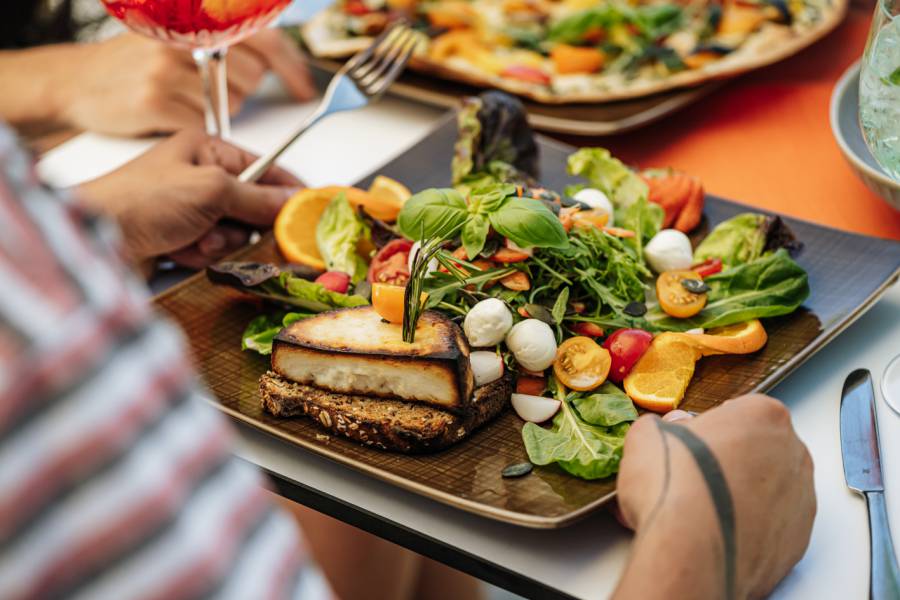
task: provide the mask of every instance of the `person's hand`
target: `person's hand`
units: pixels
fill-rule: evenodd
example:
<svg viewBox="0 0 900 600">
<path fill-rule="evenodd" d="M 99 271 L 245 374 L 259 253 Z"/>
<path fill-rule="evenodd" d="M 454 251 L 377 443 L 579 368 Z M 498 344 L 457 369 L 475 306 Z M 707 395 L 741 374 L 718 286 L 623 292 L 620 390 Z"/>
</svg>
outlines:
<svg viewBox="0 0 900 600">
<path fill-rule="evenodd" d="M 74 46 L 71 51 L 75 55 L 66 59 L 66 69 L 56 89 L 61 120 L 75 127 L 110 134 L 132 136 L 172 132 L 185 127 L 203 127 L 204 98 L 199 72 L 189 52 L 130 32 L 104 42 Z M 315 91 L 308 69 L 295 43 L 278 29 L 265 29 L 229 49 L 226 60 L 230 109 L 233 115 L 239 110 L 245 98 L 256 90 L 266 72 L 272 70 L 277 74 L 291 94 L 299 100 L 311 99 Z"/>
<path fill-rule="evenodd" d="M 778 401 L 760 394 L 736 398 L 695 418 L 678 410 L 663 419 L 646 414 L 633 425 L 626 438 L 618 481 L 619 506 L 625 522 L 636 530 L 634 551 L 615 595 L 620 598 L 728 598 L 728 574 L 733 565 L 732 598 L 757 598 L 766 595 L 802 557 L 809 542 L 816 507 L 811 456 L 792 428 L 789 411 Z"/>
<path fill-rule="evenodd" d="M 249 230 L 238 223 L 259 227 L 270 226 L 283 203 L 300 184 L 299 180 L 280 168 L 273 167 L 255 184 L 238 182 L 236 176 L 257 157 L 234 146 L 195 130 L 187 130 L 177 134 L 112 173 L 81 185 L 73 193 L 87 209 L 115 218 L 122 231 L 125 250 L 131 260 L 140 264 L 157 257 L 168 256 L 180 264 L 193 268 L 201 268 L 216 261 L 248 242 Z"/>
</svg>

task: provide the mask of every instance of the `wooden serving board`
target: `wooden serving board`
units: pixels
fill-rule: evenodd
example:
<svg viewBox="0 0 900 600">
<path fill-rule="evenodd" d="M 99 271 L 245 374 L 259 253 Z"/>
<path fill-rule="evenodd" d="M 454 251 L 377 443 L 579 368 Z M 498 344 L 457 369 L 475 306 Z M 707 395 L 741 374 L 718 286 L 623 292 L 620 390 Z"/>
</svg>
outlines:
<svg viewBox="0 0 900 600">
<path fill-rule="evenodd" d="M 603 505 L 615 493 L 615 478 L 590 482 L 571 477 L 554 466 L 535 468 L 532 474 L 519 479 L 502 479 L 501 470 L 507 465 L 528 460 L 519 434 L 524 423 L 510 410 L 456 446 L 431 456 L 408 456 L 374 450 L 337 437 L 326 436 L 310 421 L 303 419 L 278 419 L 261 411 L 256 382 L 268 365 L 268 359 L 240 350 L 241 333 L 248 322 L 261 310 L 258 304 L 240 300 L 235 292 L 209 283 L 200 273 L 157 297 L 156 304 L 184 327 L 201 373 L 221 410 L 241 421 L 296 445 L 298 452 L 311 451 L 427 497 L 490 518 L 533 528 L 564 527 Z M 797 261 L 808 271 L 812 293 L 805 306 L 792 315 L 763 321 L 770 337 L 766 348 L 752 355 L 707 357 L 701 360 L 682 407 L 702 412 L 737 394 L 770 389 L 868 309 L 900 274 L 900 243 L 846 233 L 785 217 L 786 221 L 806 246 Z M 450 184 L 450 159 L 456 134 L 454 119 L 450 115 L 433 133 L 359 184 L 365 187 L 378 172 L 398 179 L 414 190 Z M 565 172 L 565 158 L 574 148 L 540 138 L 542 181 L 554 190 L 573 181 Z M 707 197 L 704 228 L 752 208 L 714 197 Z M 279 261 L 271 236 L 265 236 L 261 242 L 236 254 L 239 260 Z"/>
</svg>

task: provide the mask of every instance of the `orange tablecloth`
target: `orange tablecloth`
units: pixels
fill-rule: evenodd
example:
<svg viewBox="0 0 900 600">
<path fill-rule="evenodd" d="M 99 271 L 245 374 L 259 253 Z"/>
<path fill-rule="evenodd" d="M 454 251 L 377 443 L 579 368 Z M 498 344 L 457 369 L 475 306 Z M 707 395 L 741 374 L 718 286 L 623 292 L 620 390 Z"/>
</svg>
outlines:
<svg viewBox="0 0 900 600">
<path fill-rule="evenodd" d="M 699 176 L 710 193 L 849 231 L 900 240 L 900 214 L 867 189 L 846 163 L 831 133 L 828 111 L 831 92 L 841 73 L 862 55 L 871 13 L 854 7 L 842 25 L 830 35 L 791 59 L 732 81 L 695 104 L 671 116 L 660 124 L 599 141 L 627 162 L 644 166 L 673 166 Z"/>
</svg>

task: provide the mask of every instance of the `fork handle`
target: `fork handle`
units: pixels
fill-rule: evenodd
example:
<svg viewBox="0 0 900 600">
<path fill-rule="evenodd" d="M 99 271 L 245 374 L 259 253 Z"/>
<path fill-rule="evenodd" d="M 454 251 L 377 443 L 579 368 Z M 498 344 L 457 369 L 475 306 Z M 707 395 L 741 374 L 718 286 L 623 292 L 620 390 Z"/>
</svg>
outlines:
<svg viewBox="0 0 900 600">
<path fill-rule="evenodd" d="M 304 120 L 294 132 L 279 145 L 272 150 L 256 159 L 253 163 L 243 170 L 238 176 L 238 180 L 242 182 L 249 183 L 256 182 L 275 162 L 302 134 L 316 123 L 323 117 L 328 114 L 326 110 L 317 109 Z"/>
<path fill-rule="evenodd" d="M 900 570 L 897 563 L 891 536 L 885 502 L 884 493 L 879 491 L 871 491 L 864 494 L 867 501 L 870 531 L 871 545 L 870 596 L 871 600 L 884 600 L 900 598 Z"/>
</svg>

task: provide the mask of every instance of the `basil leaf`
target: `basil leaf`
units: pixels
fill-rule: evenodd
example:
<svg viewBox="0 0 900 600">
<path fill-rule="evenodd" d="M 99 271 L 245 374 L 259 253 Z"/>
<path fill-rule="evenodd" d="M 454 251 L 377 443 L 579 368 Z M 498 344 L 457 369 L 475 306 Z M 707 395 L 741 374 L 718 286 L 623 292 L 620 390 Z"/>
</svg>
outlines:
<svg viewBox="0 0 900 600">
<path fill-rule="evenodd" d="M 463 225 L 469 215 L 466 203 L 462 195 L 458 192 L 450 188 L 430 188 L 422 191 L 414 195 L 406 201 L 398 216 L 397 224 L 400 232 L 409 239 L 421 241 L 439 235 L 446 235 L 448 231 L 452 231 Z"/>
<path fill-rule="evenodd" d="M 490 227 L 488 219 L 484 215 L 478 214 L 470 217 L 463 227 L 461 234 L 461 240 L 467 254 L 468 260 L 474 260 L 484 247 Z"/>
<path fill-rule="evenodd" d="M 470 214 L 485 214 L 496 211 L 504 202 L 507 198 L 516 194 L 516 188 L 514 185 L 502 184 L 490 184 L 476 189 L 470 193 L 468 206 Z"/>
<path fill-rule="evenodd" d="M 524 248 L 530 247 L 563 249 L 568 247 L 568 237 L 559 220 L 544 204 L 537 200 L 529 198 L 509 198 L 494 212 L 490 213 L 490 223 L 497 232 L 513 241 L 517 245 Z"/>
<path fill-rule="evenodd" d="M 606 382 L 596 390 L 586 395 L 580 395 L 571 402 L 581 418 L 590 424 L 610 427 L 621 423 L 633 421 L 638 418 L 638 413 L 631 400 L 625 393 L 612 383 Z"/>
<path fill-rule="evenodd" d="M 752 319 L 778 316 L 791 313 L 801 306 L 809 295 L 808 274 L 791 258 L 786 250 L 780 249 L 773 254 L 769 254 L 749 263 L 723 271 L 704 280 L 710 287 L 707 306 L 697 315 L 689 319 L 676 319 L 666 316 L 656 304 L 644 317 L 650 327 L 655 329 L 681 331 L 699 327 L 707 329 L 741 323 Z"/>
<path fill-rule="evenodd" d="M 331 200 L 320 217 L 316 227 L 316 243 L 328 270 L 340 271 L 350 275 L 352 282 L 357 283 L 365 277 L 368 267 L 367 262 L 357 253 L 357 246 L 361 239 L 370 237 L 369 229 L 352 208 L 345 194 L 341 192 Z"/>
</svg>

